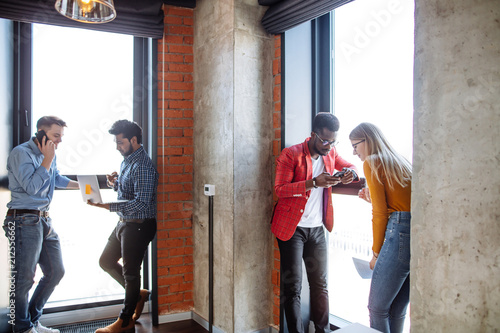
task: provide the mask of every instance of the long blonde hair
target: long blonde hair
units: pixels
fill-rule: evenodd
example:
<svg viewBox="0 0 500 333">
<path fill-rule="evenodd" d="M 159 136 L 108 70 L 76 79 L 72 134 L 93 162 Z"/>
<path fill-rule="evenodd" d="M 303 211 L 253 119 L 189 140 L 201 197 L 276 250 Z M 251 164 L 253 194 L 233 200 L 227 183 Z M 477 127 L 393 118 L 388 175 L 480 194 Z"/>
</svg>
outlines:
<svg viewBox="0 0 500 333">
<path fill-rule="evenodd" d="M 382 175 L 385 175 L 388 184 L 391 189 L 394 188 L 394 181 L 401 186 L 405 187 L 411 182 L 412 172 L 412 168 L 411 164 L 406 158 L 395 151 L 378 127 L 370 123 L 361 123 L 350 132 L 349 140 L 365 140 L 368 150 L 368 155 L 366 160 L 369 164 L 373 176 L 381 183 Z"/>
</svg>

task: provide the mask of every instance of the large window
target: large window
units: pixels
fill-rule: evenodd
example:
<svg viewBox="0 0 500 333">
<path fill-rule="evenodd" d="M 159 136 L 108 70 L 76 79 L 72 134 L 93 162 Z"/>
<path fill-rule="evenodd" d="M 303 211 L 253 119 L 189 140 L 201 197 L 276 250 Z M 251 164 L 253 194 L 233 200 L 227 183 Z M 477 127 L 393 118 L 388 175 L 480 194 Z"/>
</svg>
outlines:
<svg viewBox="0 0 500 333">
<path fill-rule="evenodd" d="M 1 151 L 0 159 L 6 160 L 9 151 L 15 146 L 30 139 L 35 131 L 36 122 L 42 115 L 55 115 L 65 120 L 68 126 L 57 154 L 58 169 L 65 175 L 90 174 L 102 175 L 119 169 L 123 158 L 116 150 L 112 135 L 108 131 L 113 122 L 119 119 L 135 120 L 143 129 L 143 145 L 155 162 L 156 156 L 156 131 L 152 123 L 156 116 L 156 62 L 157 48 L 155 40 L 124 35 L 86 30 L 0 20 L 0 28 L 6 32 L 0 39 L 5 48 L 0 56 L 0 64 L 14 75 L 6 76 L 0 85 L 1 91 L 12 98 L 5 101 L 7 125 L 11 130 L 9 148 Z M 50 325 L 107 317 L 117 312 L 109 307 L 94 310 L 71 311 L 114 304 L 119 308 L 123 294 L 123 288 L 99 267 L 99 257 L 117 221 L 116 214 L 84 204 L 79 191 L 61 190 L 55 192 L 50 211 L 55 229 L 60 237 L 66 273 L 64 278 L 55 290 L 44 310 L 45 321 Z M 143 286 L 148 289 L 157 282 L 155 275 L 150 273 L 156 261 L 154 251 L 153 258 L 143 265 Z M 0 304 L 8 304 L 8 282 L 6 277 L 0 280 L 0 290 L 4 291 Z M 4 204 L 0 209 L 2 213 L 10 196 L 4 178 L 0 178 L 2 182 L 0 188 Z M 116 196 L 112 190 L 103 190 L 104 200 L 113 200 Z M 0 255 L 0 267 L 7 267 L 7 259 Z M 152 297 L 153 313 L 157 308 L 157 299 Z M 37 272 L 35 283 L 39 280 L 42 272 Z M 6 247 L 4 238 L 0 243 L 0 247 Z M 0 314 L 6 318 L 3 308 Z M 4 329 L 0 320 L 0 332 Z"/>
<path fill-rule="evenodd" d="M 62 174 L 104 174 L 118 171 L 123 158 L 116 150 L 112 135 L 108 133 L 111 124 L 118 119 L 133 119 L 133 36 L 35 24 L 33 28 L 33 69 L 32 92 L 33 100 L 32 119 L 32 131 L 35 132 L 36 120 L 45 115 L 55 115 L 65 120 L 68 126 L 57 153 L 58 168 Z M 84 204 L 79 191 L 56 191 L 50 209 L 54 227 L 60 237 L 66 274 L 50 298 L 48 307 L 61 304 L 102 301 L 122 297 L 124 289 L 98 266 L 99 257 L 117 220 L 116 214 Z M 103 190 L 110 200 L 114 197 L 114 190 Z M 37 281 L 42 274 L 38 271 Z"/>
<path fill-rule="evenodd" d="M 339 134 L 340 141 L 338 147 L 339 154 L 356 165 L 362 174 L 362 164 L 358 157 L 352 155 L 352 149 L 348 136 L 351 130 L 361 122 L 370 122 L 379 126 L 395 149 L 411 161 L 412 156 L 413 80 L 413 3 L 387 0 L 357 0 L 334 11 L 334 78 L 335 112 L 341 123 Z M 330 241 L 329 283 L 330 287 L 330 310 L 332 314 L 351 322 L 357 322 L 370 326 L 367 306 L 370 280 L 361 278 L 357 272 L 353 263 L 353 257 L 366 260 L 371 260 L 372 233 L 371 218 L 371 205 L 353 196 L 334 195 L 335 225 Z M 406 331 L 409 331 L 409 317 L 406 318 Z"/>
</svg>

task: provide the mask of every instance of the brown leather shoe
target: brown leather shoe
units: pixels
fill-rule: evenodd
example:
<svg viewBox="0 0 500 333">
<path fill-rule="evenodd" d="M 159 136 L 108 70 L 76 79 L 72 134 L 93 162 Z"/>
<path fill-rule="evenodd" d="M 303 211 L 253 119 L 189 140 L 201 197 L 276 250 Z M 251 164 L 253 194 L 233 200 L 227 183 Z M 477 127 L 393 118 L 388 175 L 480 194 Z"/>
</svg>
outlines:
<svg viewBox="0 0 500 333">
<path fill-rule="evenodd" d="M 139 319 L 142 313 L 144 306 L 145 302 L 148 300 L 150 293 L 149 291 L 145 289 L 141 289 L 140 292 L 140 298 L 138 302 L 137 303 L 134 314 L 131 318 L 135 321 Z"/>
<path fill-rule="evenodd" d="M 124 326 L 123 327 L 124 322 L 123 319 L 119 318 L 113 323 L 103 328 L 100 328 L 95 331 L 95 333 L 114 333 L 135 332 L 135 321 L 131 318 L 129 321 L 128 325 Z"/>
</svg>

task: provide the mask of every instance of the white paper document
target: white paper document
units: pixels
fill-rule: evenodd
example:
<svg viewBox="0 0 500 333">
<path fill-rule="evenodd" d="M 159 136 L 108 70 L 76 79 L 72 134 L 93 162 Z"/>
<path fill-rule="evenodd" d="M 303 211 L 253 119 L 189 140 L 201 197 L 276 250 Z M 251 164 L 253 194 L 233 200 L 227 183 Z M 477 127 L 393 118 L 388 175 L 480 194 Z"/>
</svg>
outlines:
<svg viewBox="0 0 500 333">
<path fill-rule="evenodd" d="M 366 279 L 371 279 L 372 277 L 373 271 L 374 270 L 370 269 L 369 261 L 368 261 L 353 257 L 353 261 L 356 269 L 361 278 Z"/>
</svg>

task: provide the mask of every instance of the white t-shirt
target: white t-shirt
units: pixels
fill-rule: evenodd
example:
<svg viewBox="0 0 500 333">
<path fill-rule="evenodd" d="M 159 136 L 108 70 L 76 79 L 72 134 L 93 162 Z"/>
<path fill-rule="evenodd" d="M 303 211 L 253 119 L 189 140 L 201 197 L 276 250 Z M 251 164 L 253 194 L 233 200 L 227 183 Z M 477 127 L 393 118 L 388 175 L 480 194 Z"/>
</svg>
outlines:
<svg viewBox="0 0 500 333">
<path fill-rule="evenodd" d="M 317 188 L 312 188 L 310 194 L 309 198 L 304 209 L 304 212 L 298 225 L 298 227 L 311 228 L 323 226 L 323 192 L 324 188 L 319 187 Z M 313 172 L 313 178 L 318 176 L 324 172 L 324 164 L 323 159 L 320 155 L 316 160 L 312 158 Z"/>
</svg>

